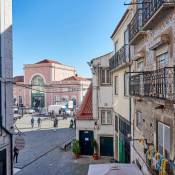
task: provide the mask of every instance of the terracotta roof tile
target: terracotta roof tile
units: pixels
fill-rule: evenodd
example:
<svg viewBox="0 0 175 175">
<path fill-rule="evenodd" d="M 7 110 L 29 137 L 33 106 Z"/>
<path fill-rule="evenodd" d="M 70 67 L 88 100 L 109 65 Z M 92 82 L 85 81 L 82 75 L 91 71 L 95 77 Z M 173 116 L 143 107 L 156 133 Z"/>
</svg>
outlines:
<svg viewBox="0 0 175 175">
<path fill-rule="evenodd" d="M 80 110 L 77 114 L 77 119 L 80 120 L 91 120 L 93 119 L 92 108 L 92 84 L 91 84 L 86 94 L 80 107 Z"/>
<path fill-rule="evenodd" d="M 72 81 L 70 80 L 79 81 L 86 81 L 87 79 L 82 77 L 76 76 L 73 76 L 66 78 L 61 81 Z"/>
<path fill-rule="evenodd" d="M 24 76 L 15 76 L 14 79 L 15 82 L 24 82 Z"/>
<path fill-rule="evenodd" d="M 51 63 L 62 64 L 60 62 L 53 60 L 45 59 L 41 61 L 40 61 L 34 64 L 40 64 L 47 63 Z"/>
</svg>

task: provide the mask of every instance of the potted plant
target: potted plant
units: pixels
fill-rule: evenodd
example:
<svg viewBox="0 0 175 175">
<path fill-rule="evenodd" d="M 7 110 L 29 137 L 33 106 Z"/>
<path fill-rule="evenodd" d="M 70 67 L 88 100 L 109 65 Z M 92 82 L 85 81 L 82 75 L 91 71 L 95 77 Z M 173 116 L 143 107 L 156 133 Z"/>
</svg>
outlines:
<svg viewBox="0 0 175 175">
<path fill-rule="evenodd" d="M 98 154 L 98 144 L 96 140 L 95 139 L 92 141 L 92 145 L 94 150 L 93 158 L 94 160 L 98 160 L 99 159 Z"/>
<path fill-rule="evenodd" d="M 79 140 L 74 140 L 71 147 L 73 153 L 76 159 L 78 159 L 80 156 L 80 147 Z"/>
</svg>

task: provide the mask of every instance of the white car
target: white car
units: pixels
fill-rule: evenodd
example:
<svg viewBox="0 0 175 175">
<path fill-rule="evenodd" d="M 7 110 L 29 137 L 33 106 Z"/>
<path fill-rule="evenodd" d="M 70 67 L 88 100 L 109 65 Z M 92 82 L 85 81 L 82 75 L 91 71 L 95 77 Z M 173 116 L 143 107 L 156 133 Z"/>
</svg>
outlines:
<svg viewBox="0 0 175 175">
<path fill-rule="evenodd" d="M 34 109 L 30 109 L 29 108 L 28 113 L 31 114 L 35 113 L 35 110 Z"/>
</svg>

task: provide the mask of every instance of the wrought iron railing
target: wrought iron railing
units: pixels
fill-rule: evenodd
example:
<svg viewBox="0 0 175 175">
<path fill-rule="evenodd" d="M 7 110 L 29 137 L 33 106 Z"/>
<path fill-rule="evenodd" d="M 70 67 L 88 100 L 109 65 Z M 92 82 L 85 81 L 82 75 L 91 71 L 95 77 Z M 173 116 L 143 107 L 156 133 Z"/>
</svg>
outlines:
<svg viewBox="0 0 175 175">
<path fill-rule="evenodd" d="M 143 25 L 145 25 L 148 21 L 155 13 L 164 3 L 175 3 L 175 1 L 173 0 L 143 0 L 143 4 L 142 6 L 143 10 L 142 15 Z"/>
<path fill-rule="evenodd" d="M 129 45 L 125 45 L 120 49 L 119 50 L 119 51 L 115 53 L 109 61 L 110 70 L 111 69 L 113 69 L 123 64 L 124 64 L 129 61 Z"/>
<path fill-rule="evenodd" d="M 130 77 L 130 95 L 133 96 L 140 96 L 151 97 L 155 98 L 164 99 L 175 100 L 175 67 L 167 67 L 153 71 L 148 71 L 134 75 Z"/>
<path fill-rule="evenodd" d="M 142 9 L 138 9 L 136 12 L 129 25 L 129 41 L 131 41 L 138 32 L 141 31 L 142 25 Z"/>
</svg>

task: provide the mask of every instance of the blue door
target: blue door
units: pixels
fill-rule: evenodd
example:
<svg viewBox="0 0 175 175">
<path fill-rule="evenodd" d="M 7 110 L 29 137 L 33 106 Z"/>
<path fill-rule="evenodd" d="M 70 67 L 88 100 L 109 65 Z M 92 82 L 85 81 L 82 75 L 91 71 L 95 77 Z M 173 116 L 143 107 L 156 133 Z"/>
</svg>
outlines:
<svg viewBox="0 0 175 175">
<path fill-rule="evenodd" d="M 81 154 L 84 155 L 93 155 L 94 152 L 92 144 L 94 137 L 93 131 L 79 131 L 79 138 L 80 144 Z"/>
<path fill-rule="evenodd" d="M 100 155 L 103 156 L 108 156 L 113 157 L 114 156 L 113 149 L 113 137 L 100 137 Z"/>
</svg>

